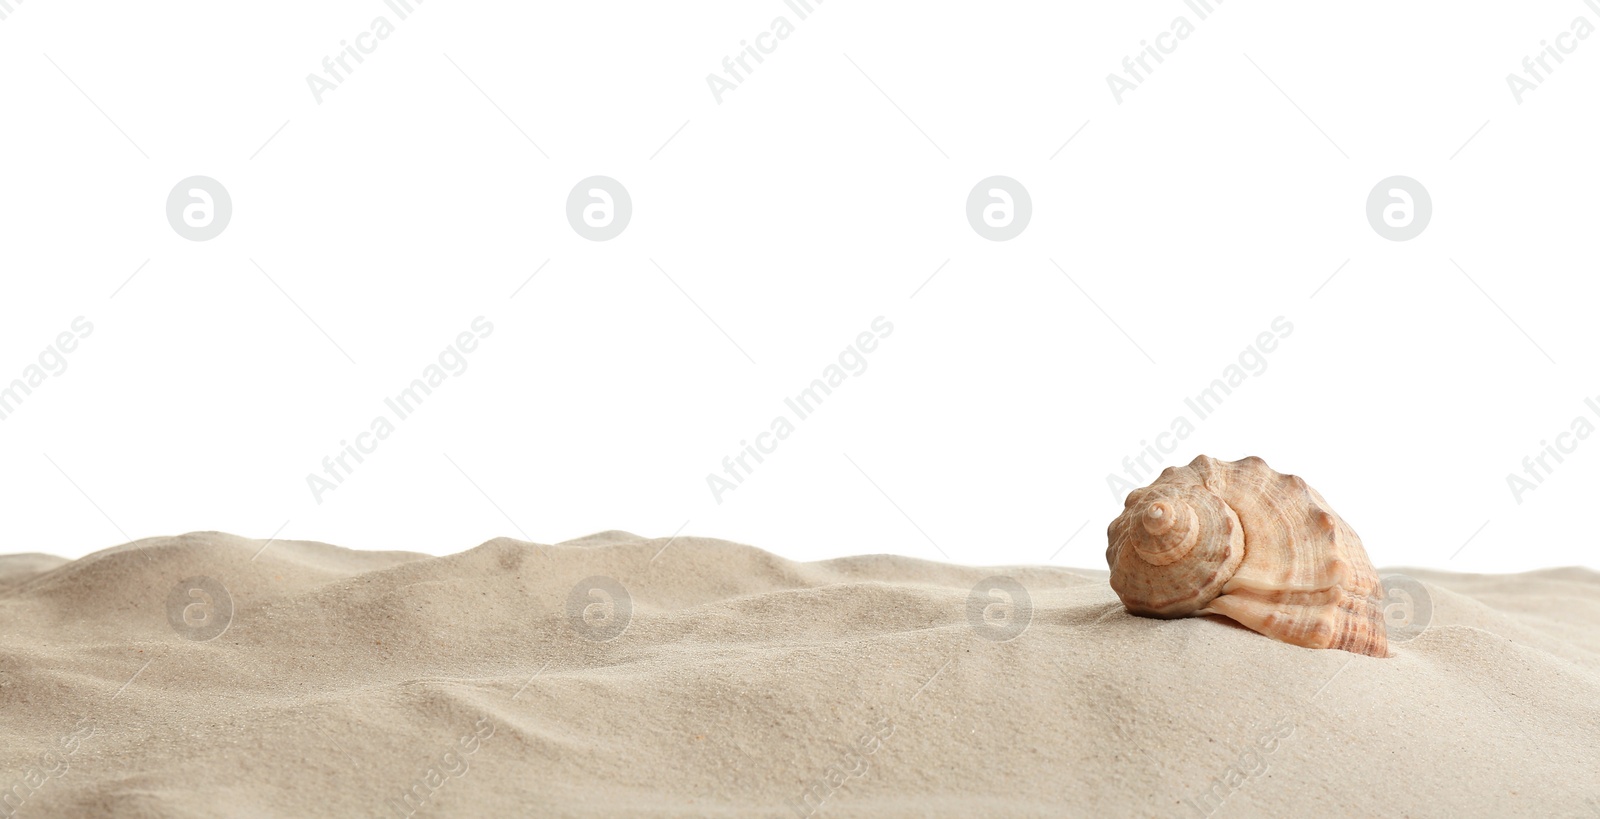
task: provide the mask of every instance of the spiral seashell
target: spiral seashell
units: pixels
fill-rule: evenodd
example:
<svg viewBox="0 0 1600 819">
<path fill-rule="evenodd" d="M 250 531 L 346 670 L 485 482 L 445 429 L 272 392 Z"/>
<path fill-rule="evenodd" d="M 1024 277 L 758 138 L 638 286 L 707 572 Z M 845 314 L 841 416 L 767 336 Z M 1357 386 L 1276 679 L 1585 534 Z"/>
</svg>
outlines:
<svg viewBox="0 0 1600 819">
<path fill-rule="evenodd" d="M 1130 613 L 1159 619 L 1219 614 L 1262 634 L 1300 647 L 1337 649 L 1377 657 L 1389 657 L 1381 600 L 1384 591 L 1358 536 L 1302 478 L 1276 472 L 1257 456 L 1227 463 L 1202 455 L 1183 467 L 1168 467 L 1151 485 L 1129 492 L 1123 512 L 1108 526 L 1110 584 Z"/>
</svg>

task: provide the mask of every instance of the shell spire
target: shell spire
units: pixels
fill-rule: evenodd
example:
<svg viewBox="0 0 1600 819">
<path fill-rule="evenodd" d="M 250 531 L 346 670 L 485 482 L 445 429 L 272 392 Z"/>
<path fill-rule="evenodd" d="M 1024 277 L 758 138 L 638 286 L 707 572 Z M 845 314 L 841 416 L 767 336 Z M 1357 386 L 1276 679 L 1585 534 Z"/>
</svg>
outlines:
<svg viewBox="0 0 1600 819">
<path fill-rule="evenodd" d="M 1217 614 L 1280 641 L 1311 648 L 1334 648 L 1377 657 L 1389 656 L 1381 604 L 1382 586 L 1356 533 L 1300 477 L 1278 473 L 1254 456 L 1230 463 L 1201 455 L 1185 467 L 1168 467 L 1151 485 L 1129 492 L 1123 512 L 1108 526 L 1107 562 L 1111 569 L 1110 584 L 1128 610 L 1135 615 L 1163 618 Z"/>
<path fill-rule="evenodd" d="M 1148 537 L 1134 544 L 1142 559 L 1154 565 L 1165 565 L 1182 558 L 1190 552 L 1198 541 L 1199 528 L 1197 516 L 1189 505 L 1180 501 L 1174 502 L 1158 501 L 1145 507 L 1142 522 Z"/>
</svg>

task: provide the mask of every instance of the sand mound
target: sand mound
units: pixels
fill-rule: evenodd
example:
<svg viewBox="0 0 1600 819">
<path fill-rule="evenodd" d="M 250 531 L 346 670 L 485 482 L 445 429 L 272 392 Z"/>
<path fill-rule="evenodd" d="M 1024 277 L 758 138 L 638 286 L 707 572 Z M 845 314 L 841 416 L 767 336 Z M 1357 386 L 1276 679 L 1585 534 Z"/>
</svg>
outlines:
<svg viewBox="0 0 1600 819">
<path fill-rule="evenodd" d="M 1600 574 L 1572 568 L 1501 577 L 1409 571 L 1428 627 L 1387 660 L 1286 646 L 1216 618 L 1157 621 L 1126 615 L 1099 572 L 1037 567 L 980 570 L 883 555 L 797 564 L 747 546 L 704 538 L 655 539 L 611 531 L 550 547 L 502 538 L 445 558 L 202 533 L 137 541 L 70 562 L 38 554 L 0 557 L 0 816 L 601 816 L 1146 816 L 1600 816 Z"/>
</svg>

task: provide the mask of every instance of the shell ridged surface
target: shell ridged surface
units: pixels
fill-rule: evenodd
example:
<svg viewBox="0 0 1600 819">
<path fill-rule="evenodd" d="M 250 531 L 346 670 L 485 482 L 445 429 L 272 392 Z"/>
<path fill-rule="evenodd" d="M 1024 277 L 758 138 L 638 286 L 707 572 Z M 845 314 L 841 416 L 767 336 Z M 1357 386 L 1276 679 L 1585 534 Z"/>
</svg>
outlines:
<svg viewBox="0 0 1600 819">
<path fill-rule="evenodd" d="M 1376 657 L 1389 657 L 1382 607 L 1383 588 L 1358 536 L 1329 506 L 1319 493 L 1297 476 L 1278 473 L 1256 456 L 1229 463 L 1201 455 L 1185 467 L 1168 467 L 1151 485 L 1129 492 L 1123 512 L 1108 526 L 1110 584 L 1131 614 L 1167 618 L 1217 614 L 1277 640 L 1310 648 L 1333 648 Z"/>
</svg>

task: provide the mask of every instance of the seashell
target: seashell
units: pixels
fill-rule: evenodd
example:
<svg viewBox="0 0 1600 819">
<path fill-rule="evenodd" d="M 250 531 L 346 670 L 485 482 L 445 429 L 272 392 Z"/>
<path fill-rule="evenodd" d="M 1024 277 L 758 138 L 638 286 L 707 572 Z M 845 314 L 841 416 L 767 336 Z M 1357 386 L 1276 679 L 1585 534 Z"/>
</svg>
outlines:
<svg viewBox="0 0 1600 819">
<path fill-rule="evenodd" d="M 1110 584 L 1130 613 L 1159 619 L 1219 614 L 1262 634 L 1300 647 L 1337 649 L 1377 657 L 1389 657 L 1382 605 L 1383 587 L 1355 531 L 1299 476 L 1279 474 L 1256 456 L 1229 463 L 1201 455 L 1186 466 L 1166 468 L 1151 485 L 1129 492 L 1123 512 L 1108 526 Z"/>
</svg>

